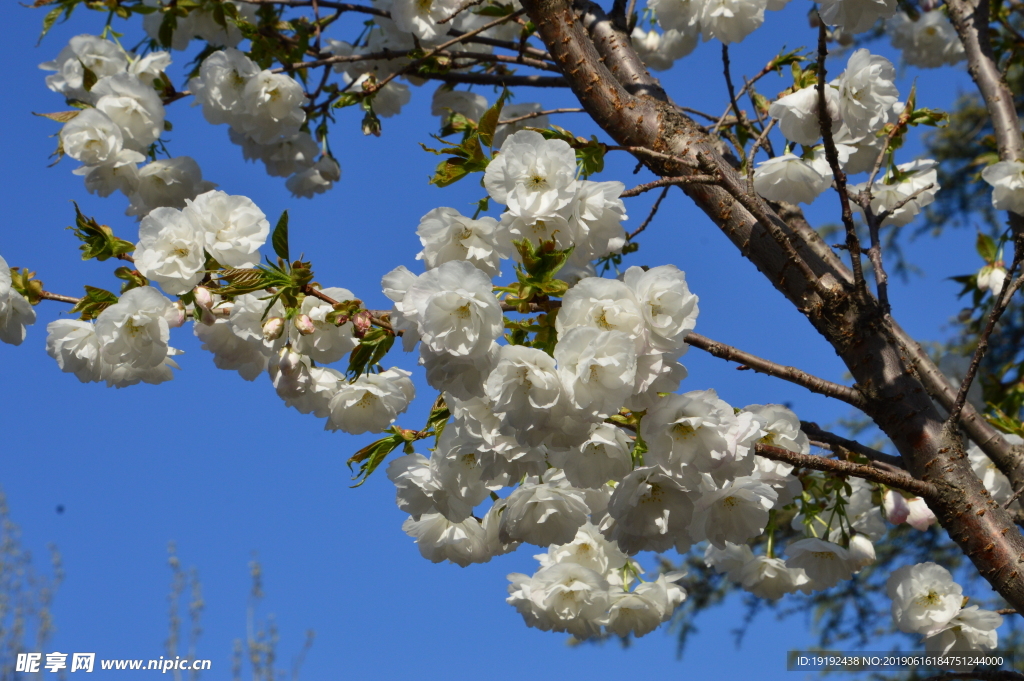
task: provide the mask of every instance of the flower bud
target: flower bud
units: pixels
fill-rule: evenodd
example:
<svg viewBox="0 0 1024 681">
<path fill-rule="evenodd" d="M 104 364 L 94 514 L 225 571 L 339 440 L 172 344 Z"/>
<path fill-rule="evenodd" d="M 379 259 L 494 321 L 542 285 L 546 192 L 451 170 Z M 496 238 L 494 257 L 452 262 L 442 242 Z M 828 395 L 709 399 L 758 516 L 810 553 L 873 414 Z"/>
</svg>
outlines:
<svg viewBox="0 0 1024 681">
<path fill-rule="evenodd" d="M 208 289 L 202 286 L 196 286 L 193 290 L 195 304 L 199 307 L 206 310 L 210 310 L 214 303 L 212 295 Z"/>
<path fill-rule="evenodd" d="M 302 356 L 298 353 L 294 352 L 291 348 L 286 346 L 282 348 L 279 354 L 279 368 L 282 374 L 287 375 L 291 375 L 298 371 L 303 362 L 301 360 Z"/>
<path fill-rule="evenodd" d="M 887 490 L 883 499 L 883 507 L 886 517 L 890 523 L 897 525 L 906 522 L 910 511 L 906 499 L 899 493 L 893 490 Z"/>
<path fill-rule="evenodd" d="M 315 332 L 316 329 L 310 317 L 306 314 L 298 314 L 293 319 L 293 324 L 300 334 L 305 335 L 309 335 Z"/>
<path fill-rule="evenodd" d="M 872 542 L 865 536 L 861 534 L 857 534 L 850 538 L 848 550 L 849 550 L 851 560 L 856 564 L 858 569 L 865 567 L 876 561 L 876 553 Z"/>
<path fill-rule="evenodd" d="M 906 522 L 917 530 L 922 531 L 927 530 L 929 526 L 937 522 L 937 518 L 928 506 L 924 498 L 916 497 L 906 501 L 909 511 Z"/>
<path fill-rule="evenodd" d="M 353 335 L 358 338 L 362 338 L 371 327 L 371 316 L 368 310 L 362 310 L 354 315 L 352 318 L 353 327 Z"/>
<path fill-rule="evenodd" d="M 340 166 L 336 160 L 329 156 L 323 156 L 314 166 L 323 178 L 332 182 L 336 182 L 340 180 L 341 176 L 341 171 Z"/>
<path fill-rule="evenodd" d="M 186 309 L 184 304 L 180 300 L 175 302 L 168 316 L 168 326 L 172 328 L 177 328 L 183 325 L 186 319 Z"/>
<path fill-rule="evenodd" d="M 262 328 L 264 339 L 269 342 L 279 339 L 282 335 L 284 330 L 284 319 L 280 317 L 270 317 L 264 324 Z"/>
</svg>

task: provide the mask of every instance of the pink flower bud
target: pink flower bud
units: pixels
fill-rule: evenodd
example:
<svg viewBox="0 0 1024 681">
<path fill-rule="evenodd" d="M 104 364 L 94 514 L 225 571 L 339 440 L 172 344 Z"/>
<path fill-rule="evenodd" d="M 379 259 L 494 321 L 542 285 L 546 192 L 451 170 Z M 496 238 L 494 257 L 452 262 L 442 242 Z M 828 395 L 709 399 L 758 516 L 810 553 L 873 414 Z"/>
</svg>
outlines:
<svg viewBox="0 0 1024 681">
<path fill-rule="evenodd" d="M 174 303 L 167 320 L 170 328 L 177 328 L 183 325 L 186 319 L 186 312 L 185 305 L 179 300 Z"/>
<path fill-rule="evenodd" d="M 353 328 L 353 335 L 358 338 L 362 338 L 372 325 L 370 312 L 366 310 L 362 310 L 352 317 Z"/>
<path fill-rule="evenodd" d="M 907 521 L 910 510 L 906 499 L 899 493 L 893 490 L 887 490 L 883 500 L 883 505 L 886 517 L 891 524 L 898 525 Z"/>
<path fill-rule="evenodd" d="M 316 329 L 310 317 L 306 314 L 298 314 L 293 319 L 293 324 L 300 334 L 305 335 L 309 335 L 315 332 Z"/>
<path fill-rule="evenodd" d="M 911 526 L 920 531 L 925 531 L 928 527 L 936 522 L 937 518 L 928 506 L 924 499 L 916 497 L 907 501 L 907 505 L 909 509 L 909 514 L 906 521 Z"/>
<path fill-rule="evenodd" d="M 280 317 L 270 317 L 264 324 L 262 328 L 264 339 L 269 342 L 279 339 L 282 335 L 284 330 L 284 319 Z"/>
<path fill-rule="evenodd" d="M 196 306 L 206 310 L 210 310 L 214 303 L 212 295 L 208 289 L 202 286 L 196 286 L 193 291 Z"/>
</svg>

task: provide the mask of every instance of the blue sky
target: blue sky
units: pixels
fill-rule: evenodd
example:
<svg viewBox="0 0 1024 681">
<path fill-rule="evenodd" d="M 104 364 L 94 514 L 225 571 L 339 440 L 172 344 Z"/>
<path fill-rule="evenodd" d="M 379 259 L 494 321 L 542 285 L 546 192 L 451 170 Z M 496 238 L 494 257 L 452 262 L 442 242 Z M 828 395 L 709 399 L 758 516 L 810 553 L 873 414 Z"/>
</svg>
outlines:
<svg viewBox="0 0 1024 681">
<path fill-rule="evenodd" d="M 617 677 L 641 667 L 651 677 L 683 673 L 720 678 L 783 678 L 786 651 L 810 643 L 800 616 L 781 624 L 762 614 L 738 651 L 730 634 L 742 613 L 735 601 L 705 617 L 684 661 L 674 659 L 675 635 L 660 629 L 624 651 L 614 644 L 569 649 L 563 635 L 530 630 L 504 601 L 507 572 L 534 572 L 530 548 L 479 566 L 433 565 L 422 559 L 402 527 L 392 487 L 382 473 L 354 490 L 344 459 L 374 437 L 323 432 L 321 421 L 284 408 L 265 376 L 250 384 L 215 367 L 186 327 L 172 336 L 182 368 L 170 384 L 113 390 L 62 374 L 45 352 L 45 325 L 63 311 L 57 303 L 37 307 L 40 320 L 21 347 L 0 345 L 0 432 L 4 433 L 0 481 L 25 542 L 43 568 L 47 543 L 59 546 L 68 575 L 55 604 L 56 635 L 46 651 L 95 652 L 101 657 L 157 658 L 167 635 L 167 542 L 176 541 L 181 561 L 201 574 L 206 607 L 198 656 L 214 660 L 209 679 L 228 678 L 232 640 L 244 636 L 249 563 L 255 552 L 263 564 L 266 598 L 261 614 L 276 613 L 283 669 L 301 646 L 306 629 L 318 632 L 303 679 L 445 679 L 484 674 L 494 679 L 588 679 Z M 211 127 L 186 100 L 169 107 L 171 153 L 192 156 L 221 190 L 252 197 L 273 221 L 286 207 L 291 213 L 292 252 L 304 251 L 324 286 L 346 286 L 373 307 L 388 307 L 378 285 L 382 274 L 403 263 L 416 271 L 418 217 L 440 204 L 467 210 L 483 191 L 473 180 L 442 190 L 426 184 L 437 158 L 418 150 L 437 126 L 429 116 L 430 88 L 418 88 L 400 118 L 385 120 L 382 138 L 363 137 L 357 111 L 342 111 L 331 145 L 345 175 L 333 191 L 311 201 L 291 199 L 281 180 L 244 161 L 223 127 Z M 99 32 L 105 15 L 82 10 L 35 47 L 42 11 L 11 7 L 0 55 L 8 69 L 7 96 L 2 98 L 4 206 L 0 251 L 10 265 L 33 268 L 51 291 L 77 296 L 85 283 L 115 290 L 114 263 L 80 262 L 74 237 L 63 228 L 73 222 L 72 200 L 124 238 L 136 241 L 135 220 L 124 216 L 124 197 L 98 198 L 86 193 L 70 159 L 47 168 L 59 125 L 31 114 L 65 109 L 60 98 L 46 89 L 37 64 L 51 59 L 75 33 Z M 701 299 L 697 332 L 840 382 L 844 371 L 833 351 L 705 218 L 674 192 L 627 264 L 678 264 Z M 959 310 L 950 276 L 978 269 L 971 230 L 912 243 L 912 256 L 927 276 L 894 285 L 891 295 L 896 318 L 921 340 L 941 340 L 945 322 Z M 788 401 L 803 418 L 827 423 L 848 413 L 842 405 L 692 351 L 683 359 L 690 373 L 682 389 L 715 388 L 732 405 Z M 717 42 L 702 45 L 664 80 L 672 96 L 681 103 L 719 113 L 726 102 Z M 772 40 L 784 35 L 790 47 L 815 44 L 801 0 L 783 13 L 770 13 L 765 26 L 733 51 L 733 77 L 755 73 L 779 48 Z M 936 73 L 907 70 L 900 78 L 901 93 L 917 78 L 921 106 L 943 106 L 970 83 L 963 68 Z M 421 397 L 399 424 L 418 428 L 432 399 L 425 383 L 416 376 Z M 635 183 L 630 157 L 611 155 L 603 178 Z M 546 107 L 574 105 L 567 93 L 523 91 L 518 102 L 540 95 Z M 834 196 L 825 196 L 810 214 L 817 221 L 835 220 Z M 633 228 L 644 219 L 653 195 L 627 203 Z M 579 134 L 597 133 L 576 113 L 555 121 Z M 760 89 L 772 95 L 790 84 L 788 77 L 767 77 Z M 414 370 L 413 358 L 395 351 L 389 362 Z M 188 60 L 175 52 L 176 69 Z M 340 29 L 330 37 L 353 39 Z"/>
</svg>

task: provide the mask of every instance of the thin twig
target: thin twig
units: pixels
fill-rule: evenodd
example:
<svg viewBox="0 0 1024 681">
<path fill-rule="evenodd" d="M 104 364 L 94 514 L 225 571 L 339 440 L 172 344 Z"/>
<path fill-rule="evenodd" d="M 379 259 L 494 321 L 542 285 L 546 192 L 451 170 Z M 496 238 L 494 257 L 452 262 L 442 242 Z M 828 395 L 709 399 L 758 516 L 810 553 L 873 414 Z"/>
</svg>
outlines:
<svg viewBox="0 0 1024 681">
<path fill-rule="evenodd" d="M 769 212 L 756 195 L 748 193 L 745 186 L 741 186 L 738 177 L 723 174 L 723 178 L 719 185 L 731 195 L 764 227 L 786 254 L 788 261 L 799 269 L 804 278 L 818 294 L 827 300 L 833 296 L 833 291 L 826 287 L 821 279 L 800 255 L 776 221 L 780 219 Z M 700 167 L 708 172 L 718 171 L 714 161 L 706 152 L 698 152 L 697 156 Z"/>
<path fill-rule="evenodd" d="M 559 108 L 534 112 L 508 119 L 503 119 L 498 121 L 498 125 L 504 125 L 513 124 L 522 121 L 546 115 L 560 114 L 565 113 L 578 113 L 586 111 L 581 108 Z"/>
<path fill-rule="evenodd" d="M 470 0 L 461 5 L 449 16 L 437 22 L 439 24 L 444 24 L 448 23 L 454 19 L 459 15 L 471 7 L 481 4 L 485 0 Z"/>
<path fill-rule="evenodd" d="M 389 18 L 391 13 L 369 6 L 338 2 L 331 0 L 315 0 L 319 6 L 339 10 L 342 12 L 356 12 Z M 246 4 L 265 5 L 279 5 L 291 7 L 313 6 L 313 0 L 240 0 Z"/>
<path fill-rule="evenodd" d="M 736 94 L 731 77 L 728 44 L 722 43 L 722 53 L 723 69 L 731 106 L 738 121 L 742 122 L 744 118 L 738 103 Z"/>
<path fill-rule="evenodd" d="M 979 337 L 977 346 L 971 360 L 970 364 L 961 384 L 947 420 L 947 424 L 956 424 L 964 405 L 968 391 L 974 379 L 981 361 L 987 351 L 989 339 L 999 319 L 1008 305 L 1011 298 L 1024 282 L 1024 274 L 1014 277 L 1010 286 L 999 292 L 996 298 L 985 327 Z M 1019 237 L 1016 243 L 1014 258 L 1007 274 L 1007 279 L 1013 277 L 1024 256 L 1024 250 Z"/>
<path fill-rule="evenodd" d="M 395 78 L 413 70 L 449 47 L 490 29 L 517 18 L 525 13 L 524 8 L 510 14 L 487 23 L 473 30 L 464 33 L 435 47 L 428 51 L 421 57 L 413 61 L 403 68 L 387 76 L 371 88 L 370 92 L 378 91 Z"/>
<path fill-rule="evenodd" d="M 864 445 L 854 440 L 847 439 L 828 431 L 824 430 L 814 422 L 800 421 L 801 430 L 813 440 L 817 441 L 818 445 L 824 444 L 832 451 L 836 451 L 836 448 L 860 455 L 880 465 L 896 470 L 902 470 L 904 466 L 901 457 L 889 455 Z"/>
<path fill-rule="evenodd" d="M 754 160 L 757 151 L 766 140 L 769 133 L 776 123 L 776 119 L 772 119 L 755 141 L 751 149 L 747 158 L 747 179 L 748 191 L 751 195 L 755 193 L 754 184 Z"/>
<path fill-rule="evenodd" d="M 622 192 L 621 197 L 633 197 L 654 189 L 675 185 L 698 184 L 718 184 L 722 179 L 720 174 L 708 174 L 706 175 L 695 175 L 671 177 L 667 177 L 637 186 Z"/>
<path fill-rule="evenodd" d="M 653 205 L 647 217 L 637 229 L 627 235 L 626 240 L 630 241 L 647 228 L 652 221 L 659 209 L 661 203 L 667 195 L 672 185 L 668 185 L 663 188 L 661 193 Z"/>
<path fill-rule="evenodd" d="M 605 151 L 626 151 L 635 155 L 647 156 L 676 163 L 692 169 L 697 169 L 701 165 L 692 160 L 684 157 L 667 154 L 649 149 L 645 147 L 635 146 L 625 146 L 609 145 L 605 147 Z"/>
<path fill-rule="evenodd" d="M 755 371 L 776 377 L 802 386 L 816 393 L 835 398 L 861 409 L 866 407 L 867 401 L 857 389 L 830 382 L 791 366 L 784 366 L 694 333 L 688 333 L 685 340 L 688 344 L 703 350 L 716 357 L 730 361 L 734 361 Z"/>
<path fill-rule="evenodd" d="M 53 293 L 46 291 L 39 292 L 39 297 L 42 299 L 73 304 L 77 304 L 82 300 L 79 298 Z"/>
<path fill-rule="evenodd" d="M 894 472 L 856 463 L 797 453 L 784 448 L 758 443 L 754 446 L 757 454 L 768 459 L 779 461 L 798 467 L 856 477 L 906 491 L 928 500 L 938 496 L 939 490 L 937 485 L 917 479 L 905 472 Z"/>
<path fill-rule="evenodd" d="M 838 154 L 831 131 L 832 121 L 827 108 L 827 100 L 825 92 L 826 82 L 827 30 L 825 23 L 819 18 L 818 63 L 817 82 L 819 123 L 825 150 L 825 154 L 833 174 L 835 186 L 840 199 L 842 221 L 846 230 L 846 243 L 850 256 L 855 285 L 860 292 L 867 293 L 866 284 L 864 279 L 861 260 L 861 247 L 854 223 L 846 182 L 846 177 L 839 163 Z"/>
</svg>

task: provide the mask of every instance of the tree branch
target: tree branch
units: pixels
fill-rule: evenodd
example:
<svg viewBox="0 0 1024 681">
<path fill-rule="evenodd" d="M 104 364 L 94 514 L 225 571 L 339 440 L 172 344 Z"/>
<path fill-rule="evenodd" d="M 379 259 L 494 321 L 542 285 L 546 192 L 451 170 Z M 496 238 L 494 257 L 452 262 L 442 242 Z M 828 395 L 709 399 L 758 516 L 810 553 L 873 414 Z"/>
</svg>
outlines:
<svg viewBox="0 0 1024 681">
<path fill-rule="evenodd" d="M 46 291 L 42 291 L 39 295 L 41 299 L 50 300 L 58 302 L 62 302 L 72 304 L 77 304 L 82 300 L 79 298 L 53 293 Z"/>
<path fill-rule="evenodd" d="M 777 364 L 730 346 L 717 342 L 698 334 L 690 333 L 686 337 L 687 343 L 719 358 L 740 363 L 744 367 L 800 385 L 813 392 L 838 399 L 860 409 L 866 408 L 866 399 L 856 388 L 836 384 L 814 376 L 794 367 Z"/>
<path fill-rule="evenodd" d="M 692 175 L 677 177 L 669 177 L 636 186 L 634 188 L 623 191 L 620 196 L 625 198 L 634 197 L 657 188 L 697 183 L 717 184 L 721 179 L 721 176 L 716 174 L 710 174 L 706 175 Z"/>
<path fill-rule="evenodd" d="M 887 468 L 897 470 L 904 470 L 903 460 L 899 457 L 887 454 L 866 446 L 856 441 L 848 439 L 822 429 L 814 422 L 801 421 L 801 430 L 819 446 L 825 445 L 824 448 L 845 456 L 849 453 L 860 455 Z"/>
<path fill-rule="evenodd" d="M 725 177 L 722 185 L 690 183 L 681 187 L 754 265 L 786 296 L 842 358 L 866 400 L 866 412 L 899 450 L 909 474 L 920 483 L 932 483 L 939 492 L 929 503 L 940 522 L 980 572 L 1011 606 L 1024 611 L 1024 542 L 1009 513 L 995 505 L 972 470 L 959 440 L 943 427 L 943 420 L 911 366 L 902 346 L 899 328 L 882 314 L 877 301 L 865 288 L 852 285 L 850 273 L 803 222 L 799 212 L 787 209 L 788 223 L 759 197 L 747 194 L 733 167 L 717 152 L 717 142 L 665 97 L 659 83 L 645 69 L 626 37 L 593 3 L 578 0 L 575 12 L 567 0 L 522 0 L 539 36 L 562 70 L 574 94 L 596 123 L 620 146 L 647 149 L 656 154 L 635 154 L 656 176 L 674 177 L 707 172 L 707 161 Z M 790 249 L 794 249 L 801 260 L 794 261 Z M 779 233 L 790 248 L 777 240 Z"/>
<path fill-rule="evenodd" d="M 847 187 L 845 174 L 840 165 L 837 151 L 832 134 L 832 121 L 828 111 L 825 87 L 827 87 L 825 62 L 828 53 L 826 38 L 828 29 L 819 16 L 818 61 L 816 90 L 818 94 L 818 117 L 826 158 L 832 171 L 836 190 L 839 196 L 841 209 L 841 218 L 846 231 L 846 242 L 856 287 L 861 291 L 866 292 L 866 285 L 863 275 L 861 259 L 861 247 L 853 219 Z"/>
<path fill-rule="evenodd" d="M 909 492 L 928 500 L 939 498 L 939 489 L 935 484 L 917 479 L 905 472 L 895 472 L 855 463 L 799 453 L 779 447 L 758 443 L 755 447 L 755 452 L 762 457 L 800 467 L 841 475 L 848 475 Z"/>
<path fill-rule="evenodd" d="M 654 218 L 657 213 L 662 202 L 667 195 L 672 185 L 665 186 L 661 193 L 653 205 L 647 217 L 636 230 L 627 234 L 626 240 L 630 241 L 647 228 Z"/>
<path fill-rule="evenodd" d="M 573 108 L 562 108 L 538 111 L 507 119 L 502 119 L 498 121 L 499 125 L 513 124 L 525 120 L 547 115 L 567 113 L 579 113 L 584 111 L 583 109 L 577 107 Z"/>
</svg>

